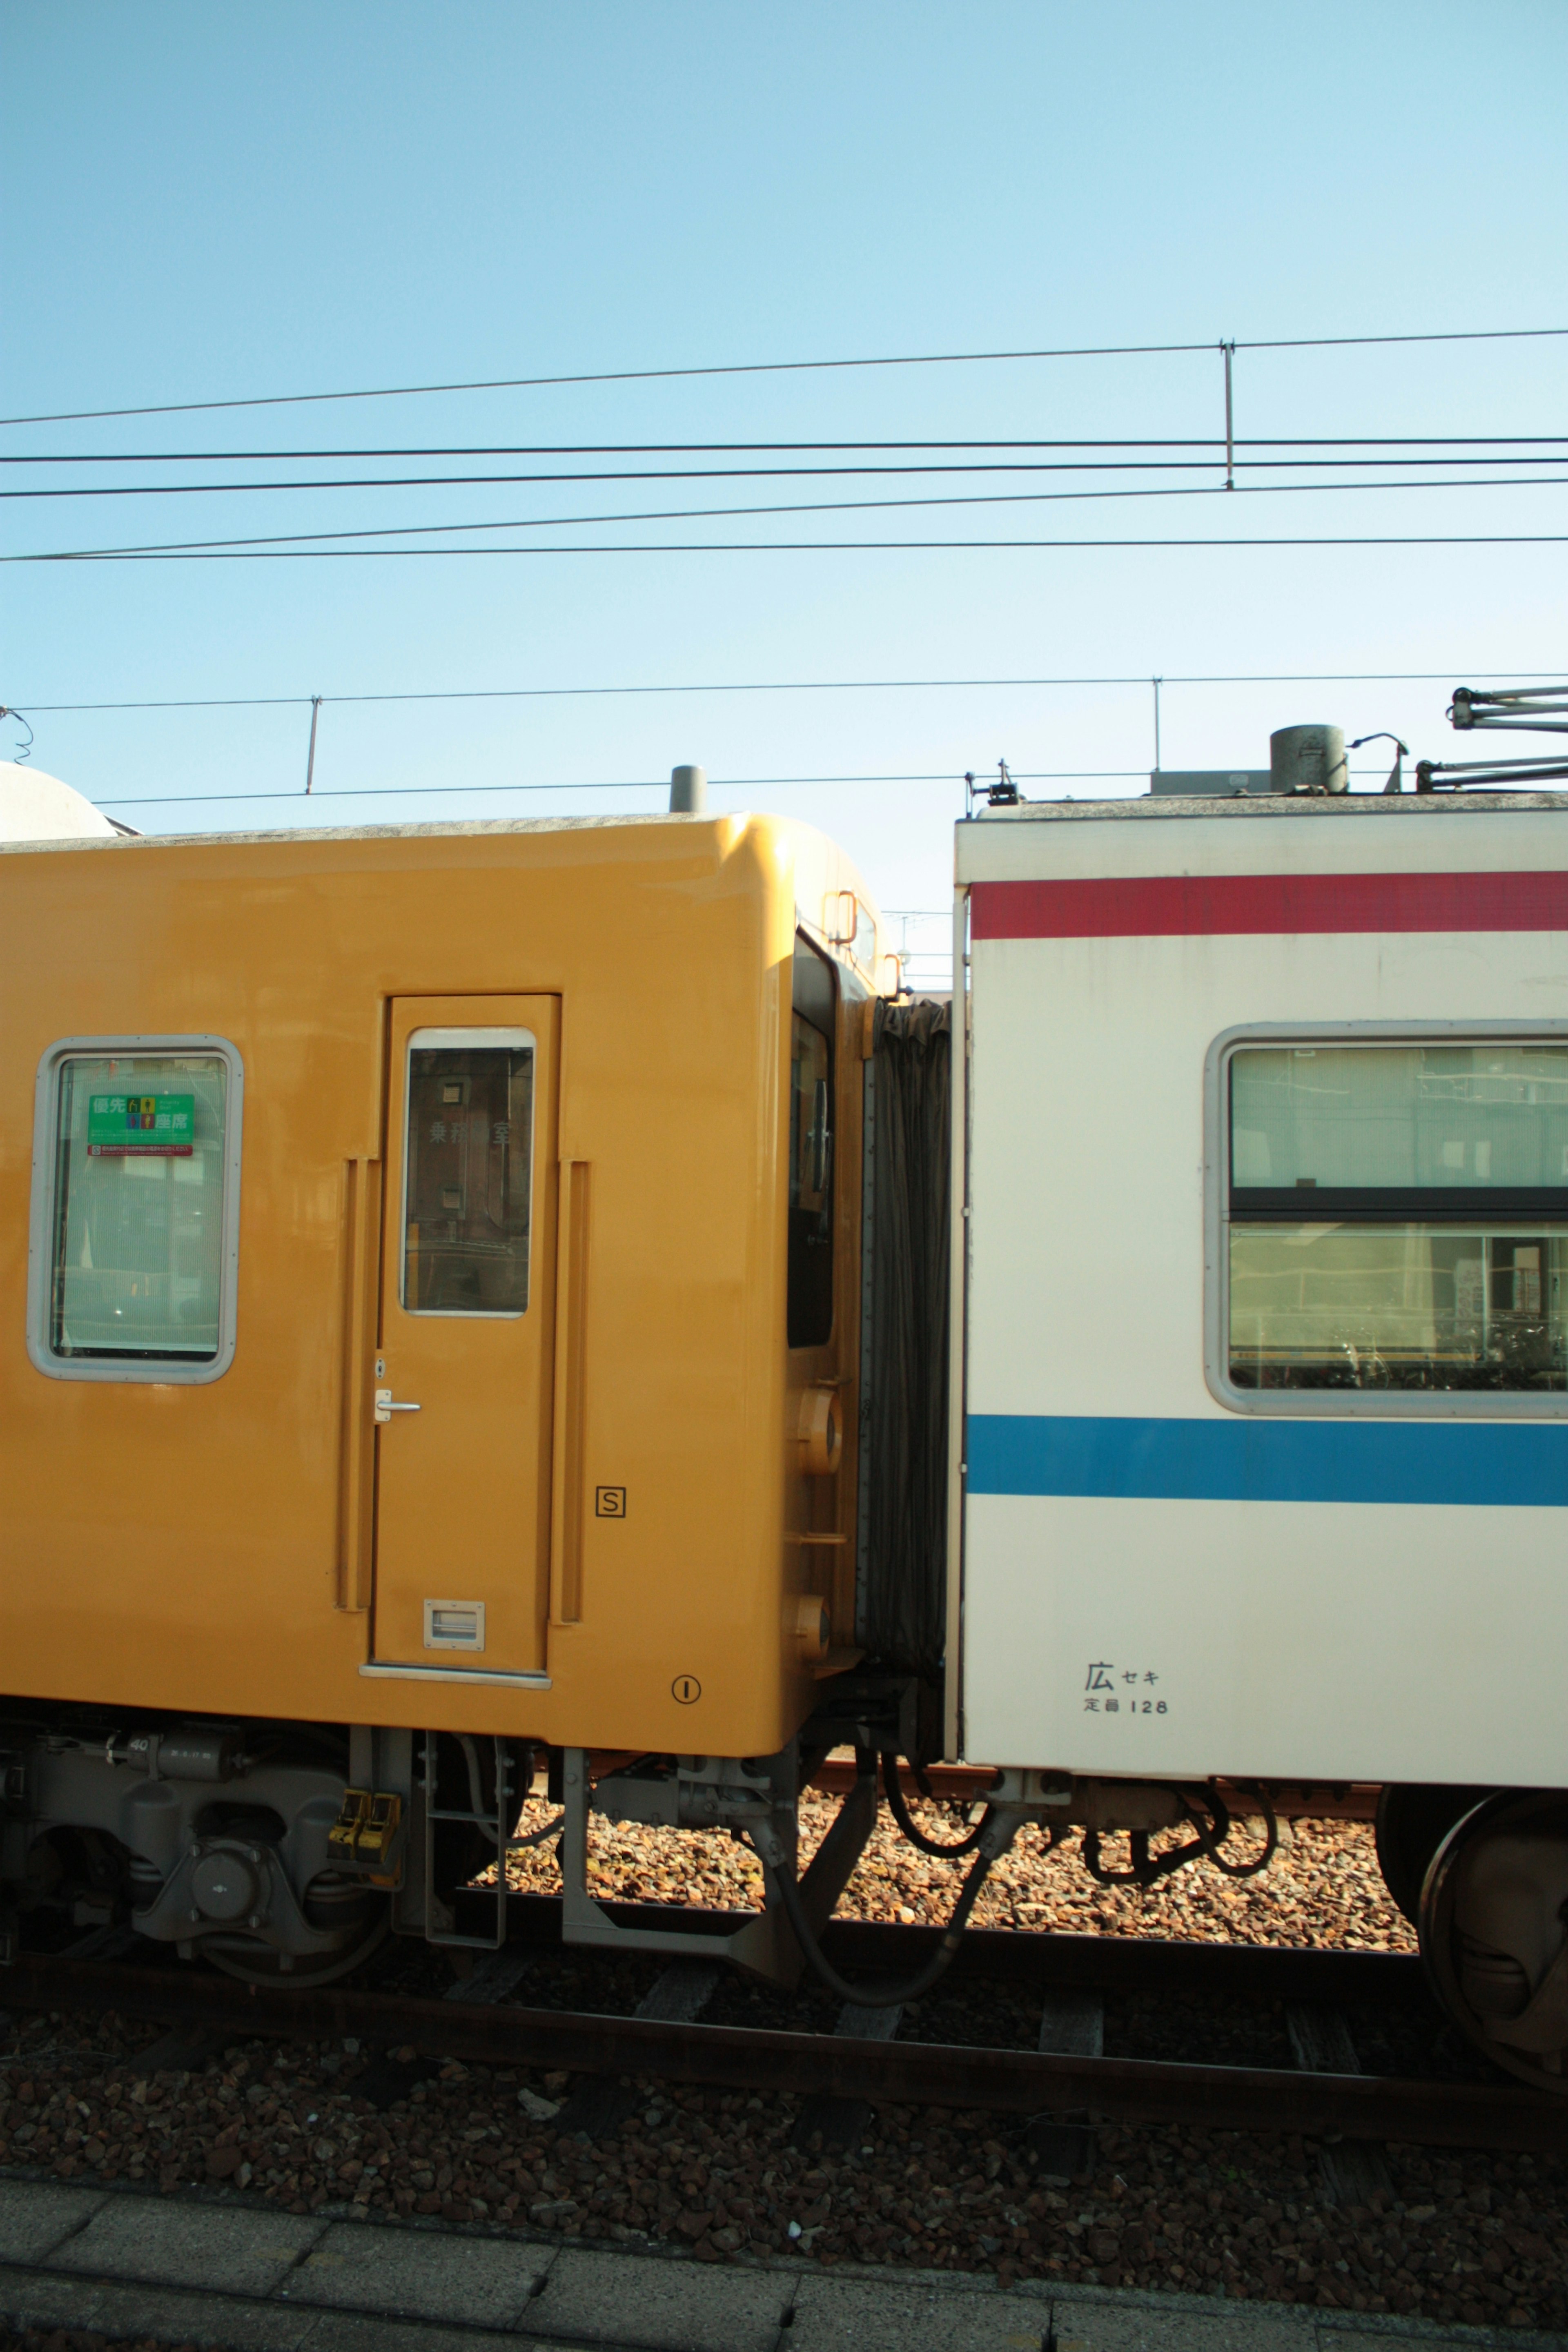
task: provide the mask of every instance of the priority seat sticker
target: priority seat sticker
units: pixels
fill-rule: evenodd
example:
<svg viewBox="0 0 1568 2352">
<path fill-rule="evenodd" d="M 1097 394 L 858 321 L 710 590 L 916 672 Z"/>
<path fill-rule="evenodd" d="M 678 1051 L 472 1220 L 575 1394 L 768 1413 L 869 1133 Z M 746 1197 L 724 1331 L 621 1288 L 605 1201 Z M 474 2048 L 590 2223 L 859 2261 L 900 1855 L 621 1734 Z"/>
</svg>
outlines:
<svg viewBox="0 0 1568 2352">
<path fill-rule="evenodd" d="M 88 1147 L 89 1157 L 186 1157 L 194 1152 L 195 1094 L 155 1095 L 108 1093 L 89 1096 Z"/>
</svg>

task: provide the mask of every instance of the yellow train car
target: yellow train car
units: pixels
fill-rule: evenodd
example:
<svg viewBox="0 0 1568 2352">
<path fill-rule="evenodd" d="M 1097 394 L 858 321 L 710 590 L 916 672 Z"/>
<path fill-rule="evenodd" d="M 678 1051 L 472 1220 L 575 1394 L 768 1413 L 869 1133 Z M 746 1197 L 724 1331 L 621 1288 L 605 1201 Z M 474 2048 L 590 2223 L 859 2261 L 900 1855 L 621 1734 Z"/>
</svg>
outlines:
<svg viewBox="0 0 1568 2352">
<path fill-rule="evenodd" d="M 864 883 L 829 842 L 780 820 L 673 817 L 1 845 L 0 1452 L 5 1501 L 0 1608 L 1 1879 L 13 1906 L 63 1906 L 79 1923 L 115 1916 L 243 1975 L 333 1974 L 396 1923 L 447 1941 L 500 1940 L 505 1906 L 476 1923 L 456 1892 L 504 1843 L 537 1759 L 549 1752 L 579 1865 L 590 1803 L 633 1817 L 712 1821 L 763 1804 L 792 1821 L 800 1732 L 826 1689 L 855 1682 L 863 1055 L 889 963 Z M 568 1867 L 569 1934 L 609 1940 L 617 1930 Z M 740 1939 L 736 1958 L 787 1972 L 773 1922 Z"/>
</svg>

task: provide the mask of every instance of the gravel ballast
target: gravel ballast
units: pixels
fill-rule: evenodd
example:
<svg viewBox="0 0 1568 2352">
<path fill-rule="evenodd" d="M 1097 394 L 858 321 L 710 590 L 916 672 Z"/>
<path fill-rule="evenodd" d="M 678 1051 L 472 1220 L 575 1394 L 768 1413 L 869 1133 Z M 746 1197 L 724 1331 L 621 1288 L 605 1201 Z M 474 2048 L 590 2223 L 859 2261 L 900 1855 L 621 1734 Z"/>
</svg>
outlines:
<svg viewBox="0 0 1568 2352">
<path fill-rule="evenodd" d="M 1037 1831 L 1026 1829 L 988 1875 L 971 1919 L 974 1927 L 1415 1951 L 1415 1935 L 1388 1895 L 1378 1868 L 1371 1827 L 1360 1822 L 1300 1819 L 1281 1822 L 1279 1851 L 1259 1877 L 1234 1879 L 1208 1863 L 1187 1865 L 1149 1889 L 1098 1885 L 1084 1866 L 1078 1839 L 1048 1853 Z M 606 1899 L 669 1901 L 718 1908 L 760 1907 L 763 1895 L 761 1865 L 752 1849 L 721 1832 L 664 1831 L 595 1821 L 590 1832 L 590 1890 Z M 902 1839 L 885 1804 L 836 1916 L 896 1922 L 946 1925 L 967 1860 L 929 1858 Z M 513 1855 L 508 1882 L 521 1890 L 557 1894 L 561 1879 L 548 1843 Z M 800 1805 L 802 1868 L 835 1818 L 838 1801 L 808 1793 Z M 915 1803 L 911 1810 L 926 1832 L 947 1840 L 961 1832 L 963 1818 L 949 1808 Z M 1260 1852 L 1258 1825 L 1237 1822 L 1225 1853 L 1243 1862 Z M 524 1832 L 547 1824 L 552 1809 L 537 1801 L 525 1808 Z M 1126 1867 L 1126 1840 L 1106 1838 L 1104 1863 Z"/>
<path fill-rule="evenodd" d="M 1330 2200 L 1318 2147 L 1296 2137 L 1127 2126 L 1100 2130 L 1091 2168 L 1071 2182 L 1037 2169 L 1024 2123 L 945 2110 L 881 2107 L 847 2148 L 823 2147 L 799 2101 L 638 2082 L 636 2112 L 603 2139 L 562 2134 L 553 2115 L 572 2086 L 564 2075 L 430 2063 L 425 2078 L 411 2049 L 400 2068 L 352 2043 L 230 2044 L 197 2073 L 150 2074 L 137 2061 L 163 2030 L 127 2018 L 12 2018 L 0 2033 L 0 2168 L 29 2175 L 247 2199 L 297 2212 L 331 2210 L 680 2249 L 711 2261 L 784 2255 L 1215 2294 L 1465 2322 L 1559 2328 L 1568 2323 L 1568 2163 L 1563 2158 L 1390 2147 L 1387 2189 L 1346 2210 Z M 1364 1823 L 1299 1822 L 1261 1879 L 1237 1883 L 1201 1864 L 1146 1893 L 1094 1885 L 1071 1851 L 1045 1856 L 1028 1833 L 996 1872 L 977 1916 L 981 1925 L 1405 1951 L 1415 1940 L 1384 1893 Z M 597 1826 L 595 1883 L 603 1893 L 728 1908 L 756 1898 L 755 1859 L 731 1840 Z M 1107 2049 L 1245 2063 L 1288 2064 L 1279 2004 L 1162 2004 L 1144 1997 L 1107 2006 Z M 912 1853 L 884 1817 L 839 1913 L 884 1919 L 945 1919 L 963 1865 Z M 1033 2046 L 1034 2011 L 1017 1987 L 952 1986 L 906 2016 L 905 2035 Z M 659 1971 L 657 1958 L 601 1963 L 565 1954 L 536 1959 L 513 1997 L 532 2006 L 633 2007 Z M 1434 2017 L 1385 2021 L 1402 2071 L 1473 2072 L 1477 2064 Z M 446 1960 L 420 1945 L 391 1952 L 379 1982 L 438 1990 Z M 763 2022 L 781 1997 L 727 1981 L 708 2013 L 718 2021 Z M 514 1858 L 516 1884 L 552 1893 L 559 1884 L 548 1848 Z M 794 2006 L 797 2024 L 832 2025 L 826 1997 Z M 807 1849 L 834 1806 L 807 1803 Z M 368 2083 L 391 2103 L 377 2108 L 355 2090 L 372 2060 Z M 1381 2069 L 1391 2053 L 1368 2042 L 1364 2063 Z"/>
</svg>

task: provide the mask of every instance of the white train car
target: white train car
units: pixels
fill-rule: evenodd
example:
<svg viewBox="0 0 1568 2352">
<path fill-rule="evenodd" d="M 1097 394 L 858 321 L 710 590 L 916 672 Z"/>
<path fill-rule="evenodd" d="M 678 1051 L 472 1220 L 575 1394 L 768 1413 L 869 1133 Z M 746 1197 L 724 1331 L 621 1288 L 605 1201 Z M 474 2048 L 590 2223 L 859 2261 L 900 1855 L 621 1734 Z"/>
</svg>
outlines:
<svg viewBox="0 0 1568 2352">
<path fill-rule="evenodd" d="M 959 828 L 956 880 L 969 986 L 955 1128 L 954 1455 L 948 1751 L 1058 1777 L 1126 1781 L 1122 1827 L 1141 1818 L 1131 1785 L 1236 1780 L 1384 1783 L 1380 1851 L 1447 2005 L 1503 2064 L 1560 2082 L 1568 2044 L 1568 804 L 1545 795 L 1244 795 L 990 807 Z"/>
</svg>

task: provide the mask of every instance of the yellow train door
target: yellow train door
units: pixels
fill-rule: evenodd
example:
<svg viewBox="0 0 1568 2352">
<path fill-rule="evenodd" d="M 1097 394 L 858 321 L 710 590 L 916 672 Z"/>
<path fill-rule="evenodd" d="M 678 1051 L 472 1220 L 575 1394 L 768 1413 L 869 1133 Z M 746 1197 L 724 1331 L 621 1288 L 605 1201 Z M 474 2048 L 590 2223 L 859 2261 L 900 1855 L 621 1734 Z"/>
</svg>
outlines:
<svg viewBox="0 0 1568 2352">
<path fill-rule="evenodd" d="M 374 1603 L 375 1658 L 458 1672 L 524 1674 L 542 1671 L 548 1601 L 560 1005 L 555 996 L 399 999 L 393 1003 L 380 1338 L 376 1369 L 377 1471 Z"/>
</svg>

